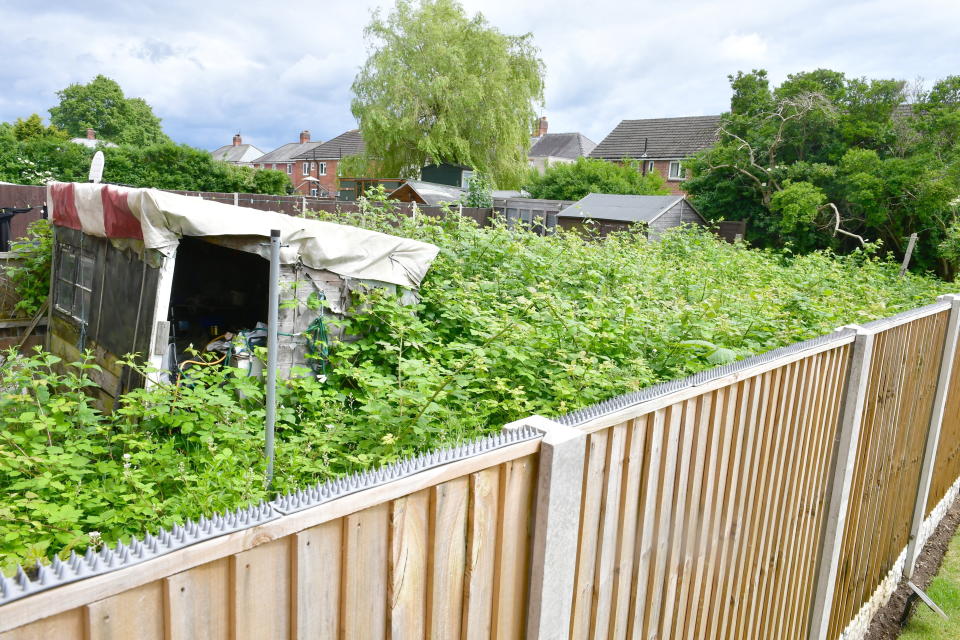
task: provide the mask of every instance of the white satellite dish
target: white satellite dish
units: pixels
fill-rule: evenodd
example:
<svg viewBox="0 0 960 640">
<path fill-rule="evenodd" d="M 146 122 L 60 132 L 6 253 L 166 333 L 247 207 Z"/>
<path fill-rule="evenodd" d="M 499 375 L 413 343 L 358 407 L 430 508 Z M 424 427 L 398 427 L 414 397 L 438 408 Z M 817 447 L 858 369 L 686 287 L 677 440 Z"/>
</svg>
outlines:
<svg viewBox="0 0 960 640">
<path fill-rule="evenodd" d="M 97 151 L 93 157 L 89 173 L 89 182 L 96 183 L 100 183 L 102 179 L 105 159 L 102 151 Z"/>
</svg>

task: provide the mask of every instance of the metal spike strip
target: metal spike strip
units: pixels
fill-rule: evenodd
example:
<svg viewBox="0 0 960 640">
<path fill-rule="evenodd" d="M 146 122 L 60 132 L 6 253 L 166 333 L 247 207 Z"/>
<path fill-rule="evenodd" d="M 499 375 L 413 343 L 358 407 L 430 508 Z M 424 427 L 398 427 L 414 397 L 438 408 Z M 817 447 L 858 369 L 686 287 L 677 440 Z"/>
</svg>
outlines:
<svg viewBox="0 0 960 640">
<path fill-rule="evenodd" d="M 278 498 L 271 503 L 274 509 L 286 515 L 307 509 L 351 494 L 395 481 L 429 469 L 452 463 L 513 444 L 538 438 L 542 435 L 536 428 L 525 425 L 517 429 L 505 430 L 497 434 L 469 441 L 454 447 L 436 450 L 377 469 L 314 485 L 310 487 L 292 492 Z"/>
<path fill-rule="evenodd" d="M 768 352 L 726 365 L 702 371 L 686 378 L 664 382 L 638 391 L 616 397 L 578 410 L 556 418 L 556 422 L 569 426 L 575 427 L 622 410 L 686 389 L 699 386 L 752 367 L 768 363 L 779 358 L 820 347 L 836 342 L 847 340 L 855 333 L 855 329 L 845 328 L 835 332 L 773 350 Z"/>
<path fill-rule="evenodd" d="M 951 305 L 950 301 L 946 300 L 908 310 L 889 317 L 876 320 L 860 325 L 864 328 L 875 332 L 896 327 L 917 319 L 950 309 Z"/>
<path fill-rule="evenodd" d="M 5 577 L 0 571 L 0 606 L 29 595 L 89 577 L 129 567 L 199 542 L 264 523 L 279 518 L 280 514 L 267 503 L 261 503 L 195 522 L 188 520 L 184 525 L 174 525 L 171 530 L 160 530 L 156 536 L 148 534 L 141 540 L 134 536 L 128 545 L 117 543 L 113 548 L 105 546 L 98 551 L 90 546 L 83 556 L 72 551 L 67 561 L 55 556 L 50 565 L 37 564 L 29 574 L 20 566 L 13 578 Z"/>
</svg>

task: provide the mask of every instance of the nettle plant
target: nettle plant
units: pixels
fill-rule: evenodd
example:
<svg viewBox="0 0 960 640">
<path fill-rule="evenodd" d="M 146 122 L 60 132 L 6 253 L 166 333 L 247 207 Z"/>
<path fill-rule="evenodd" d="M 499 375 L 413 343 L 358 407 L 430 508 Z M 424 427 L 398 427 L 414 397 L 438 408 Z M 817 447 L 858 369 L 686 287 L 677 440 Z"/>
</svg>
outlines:
<svg viewBox="0 0 960 640">
<path fill-rule="evenodd" d="M 801 256 L 724 243 L 702 229 L 680 229 L 649 243 L 640 231 L 617 233 L 602 240 L 562 231 L 546 237 L 500 225 L 482 229 L 454 212 L 438 218 L 403 216 L 375 192 L 362 200 L 358 212 L 321 214 L 326 219 L 435 243 L 441 249 L 411 307 L 390 291 L 373 288 L 358 292 L 342 329 L 354 339 L 329 345 L 325 375 L 290 379 L 279 385 L 275 491 L 284 491 L 499 430 L 502 424 L 533 413 L 554 416 L 627 392 L 831 331 L 842 324 L 869 321 L 929 302 L 948 285 L 913 273 L 899 279 L 897 267 L 862 249 L 843 257 L 824 251 Z M 176 385 L 159 383 L 120 398 L 112 414 L 103 414 L 89 400 L 91 362 L 63 363 L 47 353 L 11 354 L 0 371 L 0 452 L 0 568 L 90 544 L 115 541 L 153 528 L 268 497 L 263 484 L 263 389 L 261 381 L 228 367 L 202 367 Z"/>
</svg>

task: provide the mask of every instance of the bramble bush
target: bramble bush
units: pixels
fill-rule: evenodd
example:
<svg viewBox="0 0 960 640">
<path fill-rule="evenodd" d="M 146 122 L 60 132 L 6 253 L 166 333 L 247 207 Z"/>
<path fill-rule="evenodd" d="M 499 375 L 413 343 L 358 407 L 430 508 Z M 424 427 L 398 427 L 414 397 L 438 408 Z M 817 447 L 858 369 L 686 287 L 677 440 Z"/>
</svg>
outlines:
<svg viewBox="0 0 960 640">
<path fill-rule="evenodd" d="M 412 308 L 384 290 L 368 290 L 356 300 L 356 314 L 344 322 L 347 333 L 360 338 L 332 345 L 326 379 L 302 378 L 285 381 L 279 391 L 275 490 L 282 491 L 498 430 L 502 424 L 533 413 L 555 416 L 619 394 L 822 334 L 846 323 L 869 321 L 932 301 L 947 285 L 932 278 L 911 274 L 898 279 L 898 267 L 863 249 L 842 257 L 824 251 L 801 256 L 724 243 L 705 230 L 685 229 L 667 233 L 660 242 L 647 242 L 640 233 L 622 232 L 600 240 L 562 231 L 546 237 L 500 226 L 482 229 L 461 216 L 413 219 L 390 211 L 388 204 L 368 202 L 356 213 L 323 214 L 333 220 L 436 243 L 442 249 L 422 284 L 419 303 Z M 160 384 L 126 394 L 112 415 L 99 412 L 88 397 L 90 362 L 77 363 L 58 373 L 55 356 L 40 352 L 9 358 L 0 371 L 0 487 L 6 497 L 0 508 L 0 569 L 102 541 L 108 542 L 267 497 L 263 484 L 263 384 L 230 368 L 207 367 L 178 384 Z"/>
</svg>

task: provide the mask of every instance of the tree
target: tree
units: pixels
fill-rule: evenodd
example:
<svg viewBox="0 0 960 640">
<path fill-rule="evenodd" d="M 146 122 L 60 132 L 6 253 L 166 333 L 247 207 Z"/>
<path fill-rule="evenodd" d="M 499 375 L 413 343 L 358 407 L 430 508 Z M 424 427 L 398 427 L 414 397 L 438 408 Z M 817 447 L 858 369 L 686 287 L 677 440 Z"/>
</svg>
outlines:
<svg viewBox="0 0 960 640">
<path fill-rule="evenodd" d="M 69 134 L 65 131 L 54 125 L 44 126 L 41 117 L 35 113 L 25 119 L 18 118 L 12 126 L 12 131 L 15 138 L 21 142 L 34 139 L 38 139 L 65 140 L 69 139 Z"/>
<path fill-rule="evenodd" d="M 791 75 L 778 87 L 772 90 L 762 70 L 730 77 L 733 93 L 730 112 L 723 115 L 716 145 L 687 162 L 691 177 L 684 185 L 706 217 L 735 217 L 747 220 L 750 240 L 766 246 L 789 244 L 796 250 L 805 251 L 823 247 L 845 248 L 879 240 L 886 250 L 901 255 L 912 232 L 920 236 L 913 262 L 921 268 L 936 268 L 940 275 L 952 279 L 958 264 L 949 235 L 958 216 L 954 203 L 960 194 L 960 77 L 951 77 L 937 83 L 929 92 L 915 91 L 917 104 L 904 105 L 909 89 L 904 81 L 852 79 L 834 71 L 821 70 Z"/>
<path fill-rule="evenodd" d="M 582 157 L 571 163 L 559 163 L 548 166 L 542 175 L 532 174 L 525 189 L 535 198 L 566 200 L 578 200 L 592 193 L 651 195 L 661 195 L 669 193 L 665 185 L 664 179 L 657 172 L 642 173 L 639 165 L 635 160 L 625 159 L 618 164 L 599 159 Z"/>
<path fill-rule="evenodd" d="M 171 141 L 163 132 L 159 118 L 154 115 L 150 106 L 140 98 L 126 98 L 117 82 L 99 74 L 88 84 L 73 84 L 57 93 L 60 100 L 58 105 L 50 109 L 51 122 L 76 137 L 84 137 L 87 128 L 94 128 L 99 138 L 119 144 L 128 144 L 144 146 Z"/>
<path fill-rule="evenodd" d="M 477 207 L 488 208 L 493 206 L 492 188 L 489 181 L 483 173 L 476 173 L 469 179 L 467 192 L 463 198 L 463 205 L 469 207 Z"/>
<path fill-rule="evenodd" d="M 535 106 L 543 103 L 544 65 L 530 35 L 509 36 L 489 25 L 481 13 L 469 18 L 457 0 L 397 0 L 395 8 L 385 19 L 376 11 L 365 33 L 372 51 L 353 83 L 352 111 L 362 129 L 368 156 L 379 159 L 386 174 L 413 178 L 427 162 L 461 164 L 487 174 L 499 188 L 516 188 L 522 180 L 531 131 L 536 114 Z"/>
</svg>

